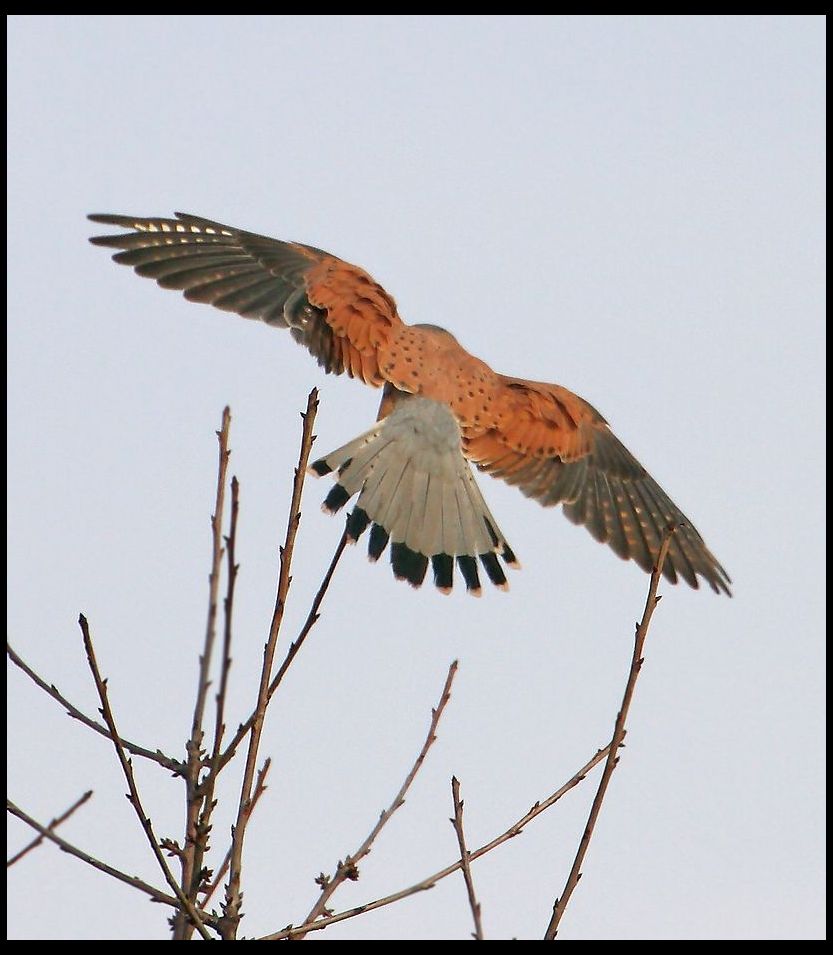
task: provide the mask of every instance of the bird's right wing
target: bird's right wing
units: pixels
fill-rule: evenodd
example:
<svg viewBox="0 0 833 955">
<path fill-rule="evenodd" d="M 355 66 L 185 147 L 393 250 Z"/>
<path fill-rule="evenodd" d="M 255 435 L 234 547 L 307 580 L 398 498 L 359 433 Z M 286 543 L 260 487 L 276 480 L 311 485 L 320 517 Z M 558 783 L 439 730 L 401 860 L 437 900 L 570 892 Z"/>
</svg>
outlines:
<svg viewBox="0 0 833 955">
<path fill-rule="evenodd" d="M 463 453 L 485 471 L 519 487 L 522 492 L 546 506 L 561 504 L 568 519 L 585 526 L 598 541 L 609 544 L 620 557 L 633 559 L 644 571 L 651 572 L 667 527 L 675 527 L 663 573 L 673 583 L 680 576 L 695 589 L 702 577 L 714 591 L 730 594 L 730 578 L 687 517 L 615 435 L 604 419 L 590 404 L 561 386 L 497 375 L 501 387 L 495 390 L 494 405 L 503 412 L 495 416 L 496 425 L 465 437 Z"/>
</svg>

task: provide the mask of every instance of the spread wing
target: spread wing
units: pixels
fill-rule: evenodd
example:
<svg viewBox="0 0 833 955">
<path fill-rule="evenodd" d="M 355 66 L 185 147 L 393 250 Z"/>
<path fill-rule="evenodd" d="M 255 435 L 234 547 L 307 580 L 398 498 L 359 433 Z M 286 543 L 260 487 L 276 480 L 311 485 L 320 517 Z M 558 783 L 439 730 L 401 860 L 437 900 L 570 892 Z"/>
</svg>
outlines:
<svg viewBox="0 0 833 955">
<path fill-rule="evenodd" d="M 450 334 L 434 326 L 408 326 L 399 318 L 393 298 L 365 271 L 319 249 L 294 242 L 284 242 L 178 212 L 175 219 L 91 214 L 90 220 L 127 229 L 125 233 L 91 238 L 94 244 L 121 250 L 112 257 L 163 287 L 182 290 L 186 298 L 291 330 L 293 337 L 306 347 L 328 372 L 348 374 L 376 387 L 385 383 L 396 390 L 419 395 L 449 405 L 461 428 L 464 454 L 488 472 L 507 481 L 547 506 L 561 503 L 569 519 L 586 526 L 595 537 L 650 572 L 667 525 L 677 526 L 663 572 L 674 583 L 680 576 L 696 589 L 700 576 L 717 592 L 729 593 L 730 579 L 689 520 L 619 441 L 595 408 L 563 387 L 499 375 L 460 346 Z M 390 412 L 384 401 L 380 416 Z"/>
<path fill-rule="evenodd" d="M 634 559 L 645 571 L 650 572 L 666 527 L 675 525 L 663 574 L 673 583 L 680 576 L 695 589 L 701 576 L 715 592 L 729 593 L 730 577 L 705 544 L 695 527 L 615 435 L 600 414 L 587 402 L 560 386 L 522 380 L 499 375 L 494 404 L 500 408 L 495 427 L 477 431 L 464 429 L 464 454 L 487 472 L 506 481 L 546 506 L 561 504 L 569 520 L 584 525 L 598 541 L 609 544 L 620 557 Z"/>
<path fill-rule="evenodd" d="M 91 221 L 128 228 L 126 233 L 91 238 L 92 244 L 123 250 L 112 256 L 116 262 L 132 266 L 138 275 L 155 279 L 161 287 L 182 290 L 188 300 L 207 304 L 279 327 L 289 327 L 294 338 L 310 350 L 327 372 L 346 373 L 376 387 L 386 380 L 379 367 L 379 353 L 403 326 L 392 297 L 363 270 L 317 248 L 293 242 L 285 242 L 241 230 L 189 214 L 175 213 L 176 219 L 131 217 L 126 215 L 90 214 Z"/>
</svg>

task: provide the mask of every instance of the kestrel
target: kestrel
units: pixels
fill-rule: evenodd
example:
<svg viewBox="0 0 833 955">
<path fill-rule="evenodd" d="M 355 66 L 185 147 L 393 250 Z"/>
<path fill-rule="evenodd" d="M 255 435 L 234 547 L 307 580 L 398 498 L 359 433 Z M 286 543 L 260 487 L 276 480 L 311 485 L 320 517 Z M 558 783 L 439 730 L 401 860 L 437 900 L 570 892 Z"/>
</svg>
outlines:
<svg viewBox="0 0 833 955">
<path fill-rule="evenodd" d="M 325 509 L 335 513 L 357 494 L 359 498 L 347 521 L 347 537 L 355 542 L 370 524 L 369 557 L 377 561 L 390 540 L 393 574 L 419 587 L 430 563 L 437 588 L 451 591 L 455 560 L 470 593 L 480 594 L 478 558 L 491 582 L 504 590 L 508 585 L 501 563 L 517 567 L 515 556 L 484 500 L 467 461 L 515 486 L 544 506 L 562 504 L 566 516 L 650 573 L 666 527 L 676 525 L 663 573 L 674 584 L 679 576 L 696 589 L 701 576 L 715 592 L 729 593 L 730 578 L 692 524 L 612 432 L 604 418 L 586 401 L 560 386 L 501 375 L 464 349 L 450 333 L 435 325 L 408 325 L 400 319 L 394 299 L 364 270 L 315 247 L 270 238 L 178 212 L 175 219 L 99 214 L 88 217 L 95 222 L 122 227 L 130 232 L 91 238 L 91 243 L 122 250 L 112 257 L 165 288 L 183 290 L 185 298 L 289 330 L 328 373 L 345 374 L 384 390 L 376 424 L 368 431 L 310 465 L 313 474 L 336 473 L 337 481 L 324 502 Z"/>
</svg>

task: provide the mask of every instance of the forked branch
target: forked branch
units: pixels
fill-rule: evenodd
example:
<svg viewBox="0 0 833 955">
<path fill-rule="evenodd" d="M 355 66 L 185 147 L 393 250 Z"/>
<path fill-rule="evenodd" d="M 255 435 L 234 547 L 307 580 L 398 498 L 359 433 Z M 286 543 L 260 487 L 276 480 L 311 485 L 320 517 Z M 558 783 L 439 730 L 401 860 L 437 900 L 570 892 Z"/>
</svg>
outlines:
<svg viewBox="0 0 833 955">
<path fill-rule="evenodd" d="M 451 820 L 457 836 L 462 870 L 466 887 L 469 904 L 472 912 L 475 928 L 473 936 L 476 940 L 484 940 L 481 916 L 481 907 L 476 897 L 470 865 L 470 854 L 467 850 L 463 826 L 463 801 L 460 795 L 460 783 L 456 777 L 452 777 L 452 791 L 454 810 L 454 816 Z"/>
<path fill-rule="evenodd" d="M 414 763 L 391 804 L 381 814 L 378 820 L 365 840 L 355 852 L 346 856 L 344 860 L 339 862 L 333 875 L 329 876 L 322 873 L 316 880 L 321 887 L 321 894 L 305 920 L 307 926 L 323 915 L 329 914 L 326 904 L 337 888 L 347 879 L 354 881 L 359 877 L 358 864 L 370 851 L 373 843 L 384 826 L 398 809 L 404 804 L 406 794 L 423 763 L 431 746 L 436 740 L 436 731 L 444 710 L 450 698 L 452 684 L 458 668 L 458 663 L 455 659 L 450 665 L 438 705 L 432 711 L 432 718 L 426 739 Z M 303 934 L 294 933 L 291 937 L 304 938 Z"/>
<path fill-rule="evenodd" d="M 49 684 L 31 668 L 7 642 L 7 657 L 41 689 L 62 706 L 69 716 L 106 738 L 110 739 L 110 730 L 84 713 L 65 698 L 54 684 Z M 126 739 L 121 739 L 120 742 L 132 755 L 141 757 L 157 763 L 175 775 L 182 777 L 185 773 L 185 764 L 170 757 L 158 750 L 152 751 Z"/>
<path fill-rule="evenodd" d="M 212 558 L 209 579 L 209 600 L 203 650 L 200 656 L 198 684 L 190 737 L 186 745 L 187 758 L 186 781 L 186 822 L 184 843 L 180 855 L 182 868 L 181 883 L 182 892 L 194 903 L 202 880 L 202 861 L 207 850 L 216 773 L 209 773 L 204 786 L 199 783 L 203 762 L 204 716 L 210 681 L 211 662 L 216 635 L 216 623 L 223 545 L 222 530 L 226 477 L 230 452 L 228 446 L 231 419 L 230 410 L 227 405 L 223 410 L 221 428 L 218 432 L 219 456 L 214 512 L 211 519 L 212 541 Z M 187 940 L 192 932 L 189 922 L 182 910 L 174 921 L 173 932 L 175 940 Z"/>
<path fill-rule="evenodd" d="M 194 905 L 182 891 L 171 871 L 153 829 L 151 821 L 144 810 L 137 788 L 131 762 L 128 758 L 119 736 L 109 701 L 106 681 L 101 677 L 96 658 L 87 620 L 82 613 L 79 618 L 87 658 L 102 705 L 101 711 L 107 725 L 129 789 L 129 800 L 139 818 L 140 822 L 166 880 L 201 936 L 206 940 L 211 940 L 211 936 L 208 932 Z"/>
<path fill-rule="evenodd" d="M 261 940 L 275 940 L 296 938 L 310 931 L 323 929 L 328 925 L 362 915 L 367 912 L 392 904 L 412 895 L 431 889 L 441 880 L 462 869 L 462 860 L 458 858 L 455 862 L 412 885 L 387 896 L 344 911 L 296 926 L 291 925 L 277 932 L 261 937 Z M 469 862 L 474 861 L 521 833 L 524 827 L 583 781 L 588 773 L 608 755 L 609 746 L 597 752 L 572 778 L 544 800 L 536 803 L 505 831 L 484 845 L 468 854 Z"/>
<path fill-rule="evenodd" d="M 280 565 L 276 602 L 268 638 L 264 650 L 257 705 L 254 714 L 236 820 L 233 830 L 229 875 L 223 906 L 224 916 L 221 922 L 223 939 L 230 940 L 236 938 L 241 912 L 241 872 L 244 837 L 250 814 L 258 752 L 268 699 L 268 694 L 274 657 L 291 579 L 290 571 L 296 536 L 301 517 L 300 506 L 305 474 L 314 438 L 313 428 L 318 406 L 318 392 L 315 388 L 309 393 L 306 412 L 302 414 L 303 428 L 298 465 L 295 472 L 290 510 L 284 544 L 280 550 Z"/>
</svg>

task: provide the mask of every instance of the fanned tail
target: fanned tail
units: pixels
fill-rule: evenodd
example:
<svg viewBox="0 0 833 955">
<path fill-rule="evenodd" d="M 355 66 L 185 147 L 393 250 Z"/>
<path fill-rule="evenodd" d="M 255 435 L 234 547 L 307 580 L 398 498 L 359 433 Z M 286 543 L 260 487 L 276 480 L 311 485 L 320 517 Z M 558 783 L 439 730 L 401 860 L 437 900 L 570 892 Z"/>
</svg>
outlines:
<svg viewBox="0 0 833 955">
<path fill-rule="evenodd" d="M 452 590 L 455 561 L 470 594 L 481 595 L 478 559 L 493 585 L 505 590 L 509 586 L 500 560 L 512 567 L 520 566 L 484 500 L 470 468 L 462 454 L 459 425 L 445 404 L 411 395 L 398 400 L 390 414 L 360 436 L 311 464 L 309 471 L 319 477 L 335 471 L 337 480 L 322 505 L 327 512 L 336 513 L 357 493 L 359 498 L 347 521 L 348 539 L 355 542 L 370 525 L 368 553 L 371 560 L 378 560 L 389 542 L 393 574 L 419 588 L 431 564 L 435 586 L 444 594 Z"/>
</svg>

